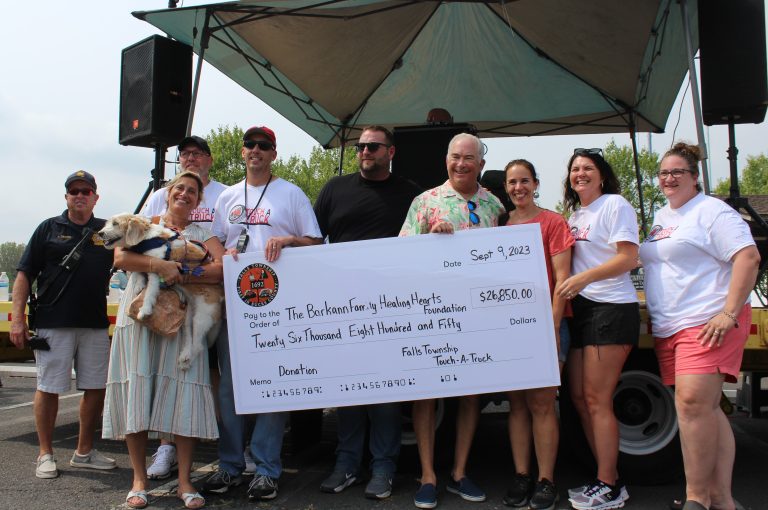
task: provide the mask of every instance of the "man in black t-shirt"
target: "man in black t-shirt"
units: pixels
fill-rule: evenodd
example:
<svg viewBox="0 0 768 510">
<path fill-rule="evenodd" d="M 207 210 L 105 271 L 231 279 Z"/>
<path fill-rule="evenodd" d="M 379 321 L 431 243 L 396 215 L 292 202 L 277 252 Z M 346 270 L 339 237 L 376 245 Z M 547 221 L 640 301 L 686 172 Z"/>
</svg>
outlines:
<svg viewBox="0 0 768 510">
<path fill-rule="evenodd" d="M 50 350 L 36 350 L 37 386 L 34 402 L 35 421 L 39 442 L 36 476 L 40 478 L 55 478 L 58 474 L 52 447 L 52 439 L 58 408 L 58 394 L 70 390 L 73 359 L 77 378 L 77 389 L 85 391 L 80 406 L 80 430 L 77 448 L 69 463 L 74 467 L 103 470 L 115 469 L 116 463 L 93 448 L 95 429 L 101 415 L 106 384 L 109 347 L 106 291 L 114 252 L 105 249 L 101 240 L 96 234 L 106 221 L 93 217 L 93 210 L 98 198 L 95 178 L 89 173 L 81 170 L 70 175 L 65 181 L 67 209 L 59 216 L 44 220 L 34 232 L 19 263 L 12 298 L 12 315 L 10 339 L 21 350 L 30 336 L 25 319 L 25 305 L 30 295 L 32 282 L 37 280 L 39 297 L 35 325 L 37 335 L 47 340 Z M 62 261 L 80 241 L 79 257 L 70 257 L 69 269 L 60 267 Z"/>
<path fill-rule="evenodd" d="M 359 172 L 334 178 L 325 185 L 317 199 L 314 208 L 323 236 L 327 236 L 330 243 L 373 239 L 397 236 L 413 199 L 422 191 L 415 183 L 390 173 L 390 164 L 395 152 L 392 134 L 384 127 L 370 126 L 364 129 L 356 146 Z M 338 432 L 337 458 L 334 470 L 321 485 L 321 492 L 339 493 L 359 479 L 363 453 L 366 425 L 370 419 L 371 479 L 365 490 L 365 497 L 372 499 L 383 499 L 389 497 L 400 448 L 401 424 L 400 402 L 371 405 L 342 407 L 337 408 Z"/>
</svg>

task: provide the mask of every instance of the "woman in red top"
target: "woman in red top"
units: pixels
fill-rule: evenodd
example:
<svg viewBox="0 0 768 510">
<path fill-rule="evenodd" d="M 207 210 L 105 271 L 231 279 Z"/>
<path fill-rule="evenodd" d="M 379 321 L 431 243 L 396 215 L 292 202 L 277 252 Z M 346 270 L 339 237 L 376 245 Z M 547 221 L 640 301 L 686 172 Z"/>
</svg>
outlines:
<svg viewBox="0 0 768 510">
<path fill-rule="evenodd" d="M 508 398 L 510 405 L 509 432 L 516 472 L 512 485 L 504 499 L 506 505 L 514 507 L 527 507 L 544 510 L 553 508 L 557 500 L 557 491 L 553 481 L 554 470 L 559 438 L 559 429 L 555 410 L 556 386 L 508 392 Z M 568 329 L 563 317 L 566 312 L 567 300 L 553 293 L 555 287 L 570 276 L 571 247 L 575 242 L 563 217 L 556 213 L 539 207 L 534 202 L 539 184 L 534 166 L 526 160 L 521 159 L 510 162 L 505 169 L 505 189 L 515 207 L 506 224 L 513 225 L 539 223 L 541 228 L 552 303 L 554 328 L 558 345 L 560 364 L 561 369 L 568 350 Z M 538 480 L 535 484 L 530 475 L 530 449 L 533 438 L 538 466 Z"/>
</svg>

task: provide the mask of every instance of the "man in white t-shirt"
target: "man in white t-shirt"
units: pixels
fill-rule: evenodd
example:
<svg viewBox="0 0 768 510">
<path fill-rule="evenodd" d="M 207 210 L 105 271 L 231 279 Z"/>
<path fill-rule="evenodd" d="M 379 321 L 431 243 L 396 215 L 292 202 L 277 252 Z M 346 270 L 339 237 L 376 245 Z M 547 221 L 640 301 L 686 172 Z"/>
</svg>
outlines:
<svg viewBox="0 0 768 510">
<path fill-rule="evenodd" d="M 220 194 L 225 190 L 227 186 L 210 178 L 209 171 L 213 164 L 213 160 L 209 146 L 204 138 L 197 136 L 190 136 L 183 139 L 178 146 L 181 171 L 191 171 L 200 176 L 204 185 L 203 198 L 198 207 L 190 213 L 190 221 L 210 229 L 212 224 L 216 202 Z M 166 188 L 161 188 L 151 195 L 142 212 L 144 216 L 150 217 L 162 215 L 167 207 L 167 192 Z"/>
<path fill-rule="evenodd" d="M 248 129 L 243 136 L 242 156 L 246 164 L 246 178 L 223 192 L 216 203 L 212 231 L 223 243 L 228 253 L 262 251 L 268 262 L 276 261 L 283 248 L 321 244 L 322 236 L 311 203 L 299 187 L 272 174 L 271 166 L 277 155 L 275 134 L 270 128 L 261 126 Z M 221 378 L 219 389 L 220 417 L 219 468 L 202 482 L 200 491 L 223 494 L 231 487 L 241 484 L 245 465 L 243 452 L 246 417 L 235 413 L 234 397 L 228 341 L 223 336 L 227 330 L 223 326 L 222 335 L 217 342 Z M 276 498 L 278 491 L 278 480 L 283 467 L 280 459 L 283 435 L 288 413 L 257 413 L 249 448 L 256 465 L 254 477 L 248 489 L 248 497 L 252 500 L 270 500 Z"/>
<path fill-rule="evenodd" d="M 213 160 L 208 143 L 204 138 L 197 136 L 190 136 L 183 139 L 178 145 L 179 156 L 181 171 L 190 171 L 199 175 L 204 184 L 203 197 L 199 205 L 190 214 L 190 220 L 208 229 L 211 228 L 217 198 L 228 186 L 209 178 L 209 173 Z M 166 440 L 162 440 L 157 452 L 153 456 L 153 463 L 146 469 L 149 479 L 164 479 L 169 477 L 176 464 L 176 453 L 174 445 Z M 147 217 L 159 216 L 165 213 L 167 206 L 168 192 L 167 188 L 161 188 L 151 195 L 142 212 Z M 218 377 L 218 361 L 216 357 L 216 347 L 209 349 L 209 364 L 212 368 L 212 381 L 216 381 Z"/>
</svg>

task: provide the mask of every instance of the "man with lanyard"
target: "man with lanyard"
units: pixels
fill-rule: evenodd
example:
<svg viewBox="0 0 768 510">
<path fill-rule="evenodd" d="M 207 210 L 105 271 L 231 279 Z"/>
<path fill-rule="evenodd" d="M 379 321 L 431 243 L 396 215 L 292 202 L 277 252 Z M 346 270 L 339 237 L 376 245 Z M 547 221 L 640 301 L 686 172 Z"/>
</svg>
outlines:
<svg viewBox="0 0 768 510">
<path fill-rule="evenodd" d="M 37 279 L 39 299 L 34 324 L 38 337 L 44 338 L 50 350 L 42 348 L 35 351 L 37 374 L 37 389 L 34 400 L 34 412 L 39 445 L 36 473 L 37 478 L 56 478 L 58 471 L 53 453 L 52 440 L 58 409 L 59 394 L 70 390 L 73 359 L 77 378 L 77 389 L 84 392 L 80 405 L 80 419 L 78 445 L 70 461 L 72 467 L 106 470 L 116 468 L 115 460 L 106 457 L 93 448 L 95 429 L 102 412 L 106 383 L 109 346 L 106 293 L 114 252 L 105 249 L 96 232 L 104 226 L 105 220 L 93 217 L 93 209 L 99 197 L 96 193 L 96 181 L 90 173 L 78 170 L 65 180 L 67 210 L 62 215 L 45 220 L 35 230 L 18 265 L 18 272 L 13 291 L 13 303 L 10 339 L 20 350 L 31 337 L 25 319 L 25 306 L 30 295 L 32 283 Z"/>
<path fill-rule="evenodd" d="M 457 230 L 497 226 L 499 216 L 506 211 L 498 199 L 479 185 L 478 180 L 484 164 L 484 146 L 480 139 L 470 134 L 462 133 L 455 136 L 449 144 L 446 160 L 448 180 L 440 186 L 424 192 L 413 201 L 401 230 L 400 236 L 416 235 L 430 233 L 452 233 Z M 480 502 L 486 499 L 485 493 L 466 476 L 465 470 L 479 415 L 479 401 L 477 395 L 460 396 L 457 418 L 454 460 L 451 477 L 446 486 L 447 491 L 458 495 L 467 501 Z M 414 503 L 417 508 L 431 509 L 437 506 L 436 487 L 437 481 L 434 469 L 434 443 L 435 407 L 433 399 L 426 399 L 413 402 L 413 427 L 416 436 L 422 472 L 421 485 L 414 498 Z"/>
<path fill-rule="evenodd" d="M 228 254 L 256 251 L 263 251 L 267 261 L 273 262 L 279 258 L 282 248 L 320 244 L 323 240 L 309 200 L 300 188 L 272 174 L 271 166 L 277 155 L 275 134 L 270 128 L 261 126 L 248 129 L 244 135 L 241 153 L 246 165 L 246 177 L 242 182 L 232 185 L 220 195 L 216 205 L 212 230 L 224 244 Z M 207 492 L 224 493 L 231 487 L 241 484 L 244 467 L 244 451 L 245 416 L 235 414 L 235 408 L 228 339 L 222 336 L 217 343 L 221 375 L 219 390 L 220 415 L 219 468 L 202 482 L 200 489 Z M 278 494 L 278 480 L 282 470 L 280 455 L 287 413 L 265 413 L 255 415 L 255 424 L 250 443 L 250 450 L 256 464 L 256 472 L 248 490 L 249 500 L 272 500 Z M 221 330 L 226 334 L 226 324 Z"/>
<path fill-rule="evenodd" d="M 330 243 L 396 237 L 412 201 L 422 191 L 415 183 L 390 173 L 390 164 L 395 152 L 392 134 L 382 126 L 369 126 L 363 130 L 356 147 L 359 172 L 333 178 L 322 189 L 314 207 L 321 230 Z M 332 473 L 320 485 L 321 492 L 340 493 L 359 479 L 367 424 L 370 420 L 371 479 L 365 488 L 365 496 L 370 499 L 383 499 L 389 497 L 400 448 L 401 432 L 401 406 L 399 402 L 372 405 L 338 407 L 338 434 L 337 459 Z"/>
<path fill-rule="evenodd" d="M 183 139 L 178 145 L 180 167 L 182 172 L 189 171 L 196 173 L 204 183 L 203 197 L 199 205 L 190 214 L 190 221 L 197 223 L 210 230 L 213 219 L 217 198 L 228 186 L 209 178 L 209 171 L 213 164 L 213 160 L 208 143 L 204 138 L 197 136 L 190 136 Z M 160 445 L 153 456 L 153 462 L 147 469 L 147 476 L 151 479 L 167 479 L 177 464 L 175 446 L 169 440 L 161 440 Z M 148 217 L 160 216 L 164 214 L 167 208 L 168 192 L 167 188 L 161 188 L 151 195 L 143 211 L 144 215 Z M 218 362 L 215 346 L 209 349 L 209 365 L 211 369 L 211 378 L 214 389 L 218 381 Z"/>
</svg>

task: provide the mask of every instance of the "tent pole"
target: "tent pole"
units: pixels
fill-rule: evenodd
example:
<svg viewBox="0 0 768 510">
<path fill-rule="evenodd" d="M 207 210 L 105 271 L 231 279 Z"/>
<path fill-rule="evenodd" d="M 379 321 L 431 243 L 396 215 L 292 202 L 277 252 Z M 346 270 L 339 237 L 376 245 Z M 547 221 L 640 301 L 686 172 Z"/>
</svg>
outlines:
<svg viewBox="0 0 768 510">
<path fill-rule="evenodd" d="M 200 46 L 193 85 L 191 101 L 186 130 L 186 136 L 190 136 L 191 133 L 199 87 L 200 78 L 205 51 L 208 46 L 209 38 L 210 36 L 208 28 L 210 16 L 210 11 L 206 9 L 206 13 L 200 41 Z"/>
<path fill-rule="evenodd" d="M 630 112 L 630 125 L 629 127 L 632 144 L 633 154 L 633 159 L 635 170 L 637 189 L 638 193 L 641 218 L 641 226 L 644 237 L 648 234 L 642 183 L 642 176 L 639 161 L 637 144 L 636 140 L 635 117 L 634 112 Z"/>
<path fill-rule="evenodd" d="M 340 152 L 338 168 L 338 174 L 339 176 L 343 175 L 343 168 L 345 148 L 346 138 L 345 129 L 343 126 L 340 132 Z"/>
<path fill-rule="evenodd" d="M 684 33 L 688 58 L 689 78 L 691 88 L 698 142 L 702 152 L 702 173 L 704 193 L 709 195 L 710 191 L 708 161 L 708 151 L 704 134 L 701 106 L 697 74 L 694 60 L 694 56 L 688 12 L 687 4 L 686 0 L 680 0 L 680 4 Z"/>
</svg>

